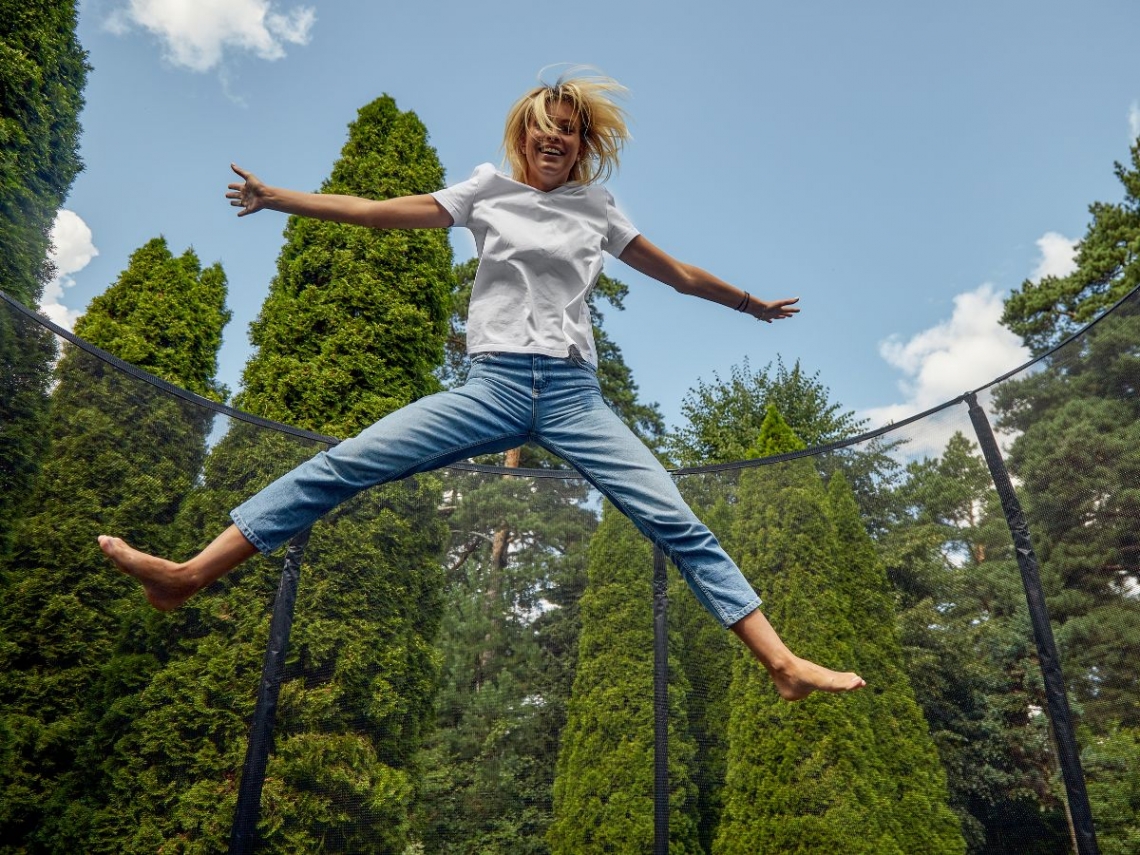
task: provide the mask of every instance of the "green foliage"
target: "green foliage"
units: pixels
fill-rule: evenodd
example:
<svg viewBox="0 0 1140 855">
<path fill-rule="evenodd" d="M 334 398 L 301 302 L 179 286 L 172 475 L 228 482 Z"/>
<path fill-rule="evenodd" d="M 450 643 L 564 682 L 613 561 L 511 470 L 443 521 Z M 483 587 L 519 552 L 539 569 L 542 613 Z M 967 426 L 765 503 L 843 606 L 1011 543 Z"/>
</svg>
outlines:
<svg viewBox="0 0 1140 855">
<path fill-rule="evenodd" d="M 729 745 L 723 815 L 713 849 L 715 853 L 832 851 L 878 853 L 965 852 L 956 818 L 947 806 L 945 778 L 903 670 L 885 573 L 860 520 L 850 488 L 837 474 L 827 489 L 808 460 L 745 471 L 741 479 L 734 537 L 742 568 L 766 602 L 765 610 L 794 652 L 827 665 L 850 665 L 866 677 L 870 688 L 849 696 L 817 695 L 793 705 L 779 699 L 761 666 L 742 650 L 736 656 L 730 693 Z M 788 452 L 799 443 L 774 416 L 756 444 L 769 453 Z"/>
<path fill-rule="evenodd" d="M 579 642 L 579 661 L 560 753 L 554 791 L 554 821 L 547 835 L 554 855 L 589 855 L 593 853 L 648 853 L 652 851 L 654 802 L 653 639 L 650 545 L 623 516 L 608 504 L 590 548 L 589 583 L 582 599 L 582 629 Z M 696 791 L 689 777 L 693 745 L 683 730 L 685 686 L 677 679 L 669 690 L 670 753 L 669 757 L 670 853 L 699 852 L 695 816 Z M 675 637 L 669 640 L 674 659 L 681 640 Z"/>
<path fill-rule="evenodd" d="M 1140 850 L 1140 731 L 1134 728 L 1112 728 L 1107 734 L 1097 735 L 1087 732 L 1081 734 L 1081 740 L 1085 747 L 1081 757 L 1093 814 L 1096 821 L 1097 841 L 1100 852 L 1106 855 L 1128 855 Z"/>
<path fill-rule="evenodd" d="M 409 808 L 419 776 L 415 755 L 430 724 L 439 658 L 432 645 L 441 619 L 441 576 L 438 558 L 446 535 L 437 512 L 439 480 L 426 477 L 362 493 L 315 526 L 305 556 L 258 835 L 260 852 L 273 853 L 354 852 L 403 853 L 410 829 Z M 246 366 L 239 407 L 324 433 L 349 434 L 435 388 L 432 373 L 442 354 L 450 255 L 444 232 L 383 232 L 291 219 L 275 278 L 252 335 L 258 350 Z M 280 571 L 279 560 L 257 557 L 155 627 L 151 647 L 174 662 L 134 700 L 139 727 L 135 742 L 118 743 L 112 800 L 100 822 L 112 832 L 98 844 L 110 852 L 124 823 L 142 830 L 129 851 L 213 852 L 223 848 L 233 813 L 252 705 L 266 643 L 270 607 Z M 385 96 L 362 108 L 325 190 L 378 197 L 439 189 L 443 172 L 418 120 Z M 180 553 L 191 554 L 226 525 L 225 512 L 311 453 L 312 445 L 236 422 L 208 456 L 201 485 L 185 504 L 177 525 L 185 533 Z M 173 738 L 183 745 L 177 756 L 141 749 Z"/>
<path fill-rule="evenodd" d="M 1044 353 L 1081 328 L 1140 284 L 1140 138 L 1130 149 L 1130 166 L 1115 163 L 1115 174 L 1125 189 L 1122 203 L 1095 203 L 1089 208 L 1092 219 L 1085 236 L 1078 246 L 1075 272 L 1063 277 L 1047 276 L 1036 282 L 1028 280 L 1008 297 L 1001 322 L 1018 334 L 1035 354 Z"/>
<path fill-rule="evenodd" d="M 87 73 L 86 55 L 76 38 L 76 4 L 71 0 L 1 0 L 0 5 L 0 287 L 27 305 L 35 305 L 52 271 L 47 256 L 54 217 L 82 166 L 78 153 L 83 90 Z"/>
<path fill-rule="evenodd" d="M 78 151 L 80 110 L 88 65 L 75 34 L 76 12 L 74 0 L 0 0 L 0 289 L 30 308 L 35 306 L 54 269 L 47 257 L 54 218 L 81 166 Z M 5 555 L 12 526 L 27 499 L 45 447 L 47 395 L 55 343 L 44 330 L 10 318 L 6 310 L 0 314 L 0 424 L 0 560 Z"/>
<path fill-rule="evenodd" d="M 1139 724 L 1137 658 L 1140 647 L 1140 604 L 1133 594 L 1140 579 L 1136 532 L 1140 521 L 1140 459 L 1138 449 L 1140 408 L 1134 391 L 1140 367 L 1136 344 L 1140 329 L 1140 312 L 1134 299 L 1088 333 L 1082 341 L 1058 354 L 1049 369 L 1001 387 L 994 394 L 1003 427 L 1019 432 L 1007 458 L 1010 468 L 1024 488 L 1023 503 L 1033 537 L 1050 614 L 1069 686 L 1084 721 L 1098 731 L 1117 723 L 1131 727 Z"/>
<path fill-rule="evenodd" d="M 941 457 L 909 463 L 905 481 L 894 491 L 900 514 L 879 547 L 899 597 L 900 630 L 907 670 L 946 771 L 951 800 L 972 852 L 1002 851 L 1006 841 L 1014 838 L 1025 851 L 1055 851 L 1064 841 L 1062 807 L 1053 783 L 1054 765 L 1047 720 L 1040 712 L 1045 702 L 1023 592 L 1007 525 L 987 467 L 974 445 L 959 432 L 950 439 Z"/>
<path fill-rule="evenodd" d="M 687 423 L 669 436 L 665 445 L 670 456 L 683 466 L 744 460 L 763 455 L 755 444 L 772 404 L 802 443 L 793 449 L 814 448 L 853 437 L 867 425 L 830 398 L 829 392 L 816 375 L 806 375 L 798 362 L 789 370 L 778 357 L 776 363 L 753 373 L 747 361 L 733 368 L 729 380 L 702 381 L 685 396 L 682 407 Z M 876 535 L 890 522 L 891 510 L 884 487 L 895 477 L 897 465 L 890 455 L 891 443 L 876 440 L 857 448 L 842 449 L 814 458 L 826 478 L 839 469 L 854 489 L 866 522 Z"/>
<path fill-rule="evenodd" d="M 779 357 L 773 370 L 772 364 L 753 373 L 747 360 L 740 366 L 734 366 L 727 381 L 714 374 L 714 382 L 701 381 L 686 394 L 681 408 L 687 422 L 669 438 L 668 448 L 672 457 L 685 466 L 742 460 L 755 456 L 753 451 L 771 403 L 808 448 L 854 436 L 867 424 L 830 400 L 829 392 L 816 375 L 807 375 L 798 362 L 789 370 Z"/>
<path fill-rule="evenodd" d="M 447 558 L 447 594 L 439 646 L 444 658 L 435 732 L 425 753 L 426 777 L 415 834 L 428 851 L 442 853 L 547 852 L 544 836 L 552 815 L 552 790 L 559 734 L 564 724 L 574 657 L 567 638 L 576 638 L 576 599 L 584 578 L 586 549 L 596 522 L 582 480 L 478 476 L 446 471 L 444 492 L 452 538 Z"/>
<path fill-rule="evenodd" d="M 172 547 L 171 524 L 200 467 L 212 415 L 181 400 L 163 396 L 78 349 L 67 348 L 60 364 L 49 422 L 52 455 L 45 464 L 27 515 L 18 522 L 14 549 L 0 579 L 4 607 L 0 615 L 0 696 L 4 710 L 1 840 L 45 852 L 83 852 L 90 819 L 104 797 L 104 753 L 119 733 L 104 722 L 107 705 L 156 665 L 152 657 L 134 652 L 124 634 L 141 605 L 131 580 L 109 569 L 96 543 L 96 534 L 112 530 L 146 549 L 165 552 Z M 77 333 L 113 353 L 129 341 L 143 368 L 179 385 L 213 389 L 214 353 L 226 320 L 224 275 L 218 265 L 203 271 L 191 251 L 175 260 L 160 238 L 134 253 L 128 268 L 77 324 Z M 186 334 L 170 339 L 158 317 L 181 319 Z"/>
<path fill-rule="evenodd" d="M 238 406 L 268 418 L 342 437 L 354 434 L 387 413 L 438 389 L 433 373 L 442 360 L 450 302 L 451 252 L 445 230 L 376 230 L 292 216 L 288 223 L 276 274 L 258 319 L 251 325 L 251 338 L 258 351 L 246 368 Z M 392 98 L 383 96 L 361 108 L 345 146 L 321 192 L 343 193 L 378 199 L 431 192 L 443 186 L 443 170 L 415 113 L 399 111 Z"/>
</svg>

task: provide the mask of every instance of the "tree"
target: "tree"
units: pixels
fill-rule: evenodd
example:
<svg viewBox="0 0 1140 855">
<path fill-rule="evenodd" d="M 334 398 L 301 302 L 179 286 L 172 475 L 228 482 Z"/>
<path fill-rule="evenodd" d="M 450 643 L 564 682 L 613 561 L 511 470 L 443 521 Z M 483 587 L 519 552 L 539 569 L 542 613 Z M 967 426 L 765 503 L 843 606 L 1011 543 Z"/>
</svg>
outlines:
<svg viewBox="0 0 1140 855">
<path fill-rule="evenodd" d="M 445 536 L 438 514 L 439 481 L 425 477 L 365 492 L 315 526 L 307 549 L 264 797 L 260 852 L 404 852 L 417 773 L 415 753 L 430 723 L 439 660 L 433 646 L 441 614 L 440 556 Z M 442 359 L 451 258 L 445 231 L 380 231 L 291 218 L 269 295 L 251 332 L 257 351 L 246 366 L 237 406 L 255 414 L 335 436 L 355 433 L 390 411 L 438 388 L 432 372 Z M 250 710 L 266 639 L 269 606 L 280 570 L 279 559 L 256 558 L 177 612 L 166 624 L 164 646 L 180 656 L 135 699 L 136 733 L 121 745 L 112 803 L 103 819 L 109 840 L 127 840 L 124 852 L 149 852 L 184 839 L 205 850 L 223 846 L 232 817 Z M 348 140 L 322 191 L 381 197 L 433 192 L 442 185 L 443 171 L 420 120 L 385 95 L 364 106 L 349 128 Z M 194 551 L 226 524 L 224 512 L 316 448 L 236 422 L 207 460 L 202 487 L 188 502 L 180 521 L 188 533 L 183 550 Z M 177 753 L 163 750 L 173 739 L 181 745 Z"/>
<path fill-rule="evenodd" d="M 607 504 L 600 527 L 590 545 L 589 582 L 583 597 L 578 666 L 560 753 L 554 791 L 554 820 L 547 835 L 553 855 L 589 855 L 593 853 L 648 853 L 652 851 L 654 806 L 653 635 L 650 544 L 617 510 Z M 693 747 L 685 733 L 684 686 L 676 680 L 669 690 L 669 755 L 670 852 L 699 852 L 695 816 L 695 788 L 688 777 Z M 675 657 L 680 638 L 669 640 Z"/>
<path fill-rule="evenodd" d="M 735 524 L 742 568 L 766 602 L 765 611 L 793 650 L 818 662 L 850 662 L 878 689 L 844 696 L 817 695 L 800 704 L 780 701 L 761 667 L 745 652 L 737 652 L 730 695 L 729 747 L 723 813 L 713 851 L 719 853 L 764 851 L 797 852 L 963 852 L 965 848 L 954 816 L 946 804 L 945 778 L 902 669 L 886 576 L 858 516 L 852 491 L 837 474 L 827 488 L 808 460 L 749 470 L 742 476 Z M 791 451 L 802 445 L 772 407 L 754 449 L 761 457 Z"/>
<path fill-rule="evenodd" d="M 1045 701 L 1021 584 L 1007 525 L 988 470 L 974 445 L 959 432 L 950 439 L 941 457 L 911 462 L 904 481 L 895 490 L 899 516 L 879 545 L 898 597 L 900 634 L 908 673 L 946 771 L 951 805 L 958 814 L 971 852 L 1005 851 L 1010 839 L 1026 851 L 1053 851 L 1064 844 L 1064 817 L 1053 779 L 1054 765 L 1046 719 L 1040 713 Z"/>
<path fill-rule="evenodd" d="M 1140 553 L 1136 533 L 1140 519 L 1140 469 L 1138 407 L 1133 390 L 1136 367 L 1136 337 L 1140 332 L 1140 315 L 1134 298 L 1056 356 L 1048 369 L 997 388 L 994 399 L 1002 427 L 1019 433 L 1008 454 L 1009 466 L 1022 485 L 1023 501 L 1041 568 L 1042 581 L 1067 681 L 1085 722 L 1097 731 L 1115 724 L 1137 726 L 1140 716 L 1134 700 L 1140 687 L 1136 652 L 1140 647 L 1140 604 L 1133 595 L 1140 580 Z"/>
<path fill-rule="evenodd" d="M 755 458 L 755 441 L 767 416 L 767 407 L 774 404 L 791 428 L 807 447 L 815 448 L 852 438 L 865 428 L 867 423 L 831 400 L 829 391 L 816 374 L 808 375 L 797 362 L 790 370 L 778 356 L 775 364 L 754 372 L 746 359 L 742 366 L 734 366 L 728 381 L 716 376 L 713 382 L 700 381 L 686 396 L 681 407 L 687 423 L 669 436 L 665 447 L 672 458 L 682 465 L 695 466 Z M 865 520 L 876 535 L 888 522 L 891 512 L 884 487 L 890 483 L 898 466 L 890 456 L 892 444 L 876 439 L 860 448 L 841 449 L 815 458 L 823 476 L 840 469 L 855 490 Z"/>
<path fill-rule="evenodd" d="M 163 552 L 173 547 L 170 525 L 200 469 L 212 413 L 158 391 L 79 349 L 68 347 L 61 361 L 49 421 L 52 450 L 29 506 L 34 510 L 17 523 L 14 553 L 3 567 L 0 621 L 0 696 L 4 708 L 1 837 L 13 851 L 81 852 L 93 813 L 104 796 L 103 758 L 114 737 L 99 727 L 106 706 L 157 666 L 152 656 L 119 647 L 125 629 L 137 619 L 134 584 L 107 567 L 95 535 L 111 529 L 147 549 Z M 225 307 L 225 277 L 219 264 L 203 270 L 192 250 L 174 258 L 163 239 L 157 237 L 132 254 L 129 266 L 76 324 L 77 335 L 186 389 L 217 398 L 223 393 L 214 379 L 217 348 L 229 314 Z"/>
<path fill-rule="evenodd" d="M 76 4 L 70 0 L 63 2 L 1 0 L 0 7 L 0 148 L 0 279 L 6 292 L 28 305 L 35 305 L 52 273 L 47 257 L 53 220 L 82 165 L 78 152 L 83 91 L 89 66 L 76 34 Z"/>
<path fill-rule="evenodd" d="M 76 4 L 71 0 L 63 2 L 0 0 L 0 288 L 26 306 L 35 306 L 53 272 L 48 256 L 53 221 L 81 166 L 78 150 L 80 129 L 79 120 L 87 72 L 86 55 L 75 36 Z M 37 326 L 20 323 L 3 311 L 0 315 L 0 469 L 0 557 L 4 556 L 12 523 L 29 493 L 44 448 L 46 404 L 51 363 L 55 355 L 52 337 Z"/>
<path fill-rule="evenodd" d="M 689 466 L 745 460 L 763 456 L 757 441 L 771 405 L 794 416 L 787 422 L 794 435 L 808 437 L 815 446 L 851 438 L 865 425 L 832 399 L 817 375 L 809 375 L 797 364 L 790 370 L 778 358 L 775 365 L 753 372 L 747 363 L 733 368 L 730 378 L 703 382 L 689 392 L 682 407 L 688 423 L 667 438 L 665 447 L 677 462 Z M 688 703 L 690 733 L 699 747 L 693 777 L 700 789 L 700 830 L 702 845 L 709 850 L 720 822 L 728 745 L 729 693 L 735 648 L 731 640 L 689 594 L 678 578 L 673 580 L 670 593 L 670 620 L 691 643 L 682 650 L 680 667 L 695 690 Z M 887 455 L 889 444 L 872 444 L 866 449 L 853 448 L 811 458 L 822 473 L 843 470 L 849 482 L 855 484 L 862 511 L 872 530 L 880 532 L 890 518 L 889 493 L 881 487 L 892 478 L 896 466 Z M 737 540 L 734 520 L 738 509 L 739 472 L 692 474 L 679 480 L 683 495 L 734 558 L 748 545 Z"/>
<path fill-rule="evenodd" d="M 1124 188 L 1124 200 L 1119 203 L 1096 202 L 1089 208 L 1092 219 L 1085 236 L 1078 246 L 1075 271 L 1065 277 L 1047 276 L 1036 282 L 1028 280 L 1007 299 L 1001 322 L 1019 335 L 1036 356 L 1044 353 L 1084 326 L 1140 284 L 1140 163 L 1140 138 L 1130 148 L 1131 169 L 1119 162 L 1114 165 L 1114 172 Z"/>
</svg>

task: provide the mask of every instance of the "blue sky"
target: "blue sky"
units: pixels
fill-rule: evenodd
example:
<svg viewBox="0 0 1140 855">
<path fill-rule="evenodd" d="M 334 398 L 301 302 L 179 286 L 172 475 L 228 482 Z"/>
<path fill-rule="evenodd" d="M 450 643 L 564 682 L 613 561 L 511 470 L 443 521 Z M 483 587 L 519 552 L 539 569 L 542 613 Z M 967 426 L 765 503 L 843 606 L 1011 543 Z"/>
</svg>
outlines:
<svg viewBox="0 0 1140 855">
<path fill-rule="evenodd" d="M 235 391 L 250 351 L 247 334 L 274 273 L 285 217 L 268 212 L 237 220 L 223 198 L 234 160 L 270 183 L 315 190 L 332 167 L 358 108 L 384 92 L 425 121 L 450 181 L 463 180 L 479 162 L 498 162 L 503 116 L 545 65 L 567 62 L 592 64 L 630 87 L 633 140 L 610 187 L 627 214 L 650 241 L 763 297 L 801 296 L 802 315 L 770 326 L 677 294 L 610 259 L 607 270 L 632 288 L 626 311 L 605 317 L 646 399 L 659 402 L 669 424 L 678 424 L 685 391 L 747 360 L 757 369 L 778 357 L 818 373 L 833 399 L 878 425 L 944 401 L 1021 363 L 1025 352 L 997 323 L 1001 298 L 1031 276 L 1066 271 L 1093 202 L 1122 198 L 1113 170 L 1140 131 L 1140 65 L 1134 54 L 1140 7 L 1134 0 L 1014 0 L 933 4 L 913 2 L 634 2 L 579 0 L 573 4 L 253 0 L 81 0 L 79 34 L 93 67 L 86 92 L 82 154 L 86 164 L 56 224 L 57 262 L 63 274 L 45 296 L 45 310 L 67 324 L 125 268 L 130 252 L 161 233 L 177 254 L 192 246 L 205 264 L 221 261 L 228 276 L 233 316 L 221 354 L 220 379 Z M 452 232 L 457 262 L 473 254 L 466 232 Z"/>
</svg>

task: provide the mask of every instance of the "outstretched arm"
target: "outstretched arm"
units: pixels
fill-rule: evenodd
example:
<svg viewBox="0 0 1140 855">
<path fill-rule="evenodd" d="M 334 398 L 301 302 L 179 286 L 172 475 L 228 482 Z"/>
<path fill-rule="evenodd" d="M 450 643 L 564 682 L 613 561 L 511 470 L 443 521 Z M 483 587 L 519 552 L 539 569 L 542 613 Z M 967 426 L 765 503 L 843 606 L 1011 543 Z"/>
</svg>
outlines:
<svg viewBox="0 0 1140 855">
<path fill-rule="evenodd" d="M 226 196 L 232 206 L 240 208 L 238 216 L 245 216 L 264 209 L 319 219 L 383 229 L 448 228 L 453 224 L 451 215 L 430 195 L 414 195 L 379 201 L 344 195 L 299 192 L 266 185 L 251 173 L 231 164 L 232 170 L 244 180 L 240 183 L 232 183 Z"/>
<path fill-rule="evenodd" d="M 792 317 L 801 310 L 793 306 L 799 298 L 768 301 L 761 300 L 719 279 L 701 268 L 680 262 L 649 242 L 644 236 L 639 235 L 625 248 L 619 259 L 636 270 L 669 286 L 681 293 L 699 297 L 727 307 L 744 311 L 756 318 L 770 323 L 774 320 Z"/>
</svg>

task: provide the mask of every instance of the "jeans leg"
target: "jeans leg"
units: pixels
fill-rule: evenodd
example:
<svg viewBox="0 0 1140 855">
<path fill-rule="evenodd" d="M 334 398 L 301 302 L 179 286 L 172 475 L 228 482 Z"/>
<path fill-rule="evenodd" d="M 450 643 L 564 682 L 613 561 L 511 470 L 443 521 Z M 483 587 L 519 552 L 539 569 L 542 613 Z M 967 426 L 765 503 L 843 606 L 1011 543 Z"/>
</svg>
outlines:
<svg viewBox="0 0 1140 855">
<path fill-rule="evenodd" d="M 681 495 L 672 477 L 641 441 L 603 402 L 593 371 L 565 361 L 566 370 L 580 372 L 565 383 L 552 383 L 540 402 L 536 441 L 573 465 L 673 561 L 700 602 L 726 628 L 754 611 L 761 604 L 757 594 L 708 528 L 694 514 Z"/>
<path fill-rule="evenodd" d="M 425 397 L 382 418 L 353 438 L 315 455 L 231 511 L 232 521 L 261 553 L 270 552 L 338 505 L 364 489 L 443 466 L 475 455 L 505 450 L 521 444 L 527 437 L 531 412 L 530 395 L 520 396 L 502 384 L 487 383 L 482 373 L 474 371 L 464 387 Z"/>
</svg>

